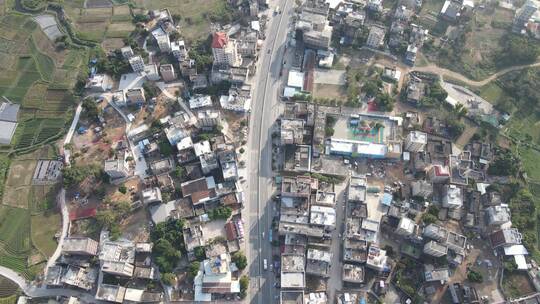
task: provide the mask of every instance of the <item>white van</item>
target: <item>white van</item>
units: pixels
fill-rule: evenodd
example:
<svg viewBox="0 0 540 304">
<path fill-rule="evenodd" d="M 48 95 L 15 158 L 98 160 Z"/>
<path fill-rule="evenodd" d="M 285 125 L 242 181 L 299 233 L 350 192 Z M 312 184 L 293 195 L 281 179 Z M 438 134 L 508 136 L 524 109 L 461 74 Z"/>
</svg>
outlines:
<svg viewBox="0 0 540 304">
<path fill-rule="evenodd" d="M 264 259 L 263 262 L 263 266 L 264 270 L 267 270 L 268 265 L 267 264 L 267 259 Z"/>
</svg>

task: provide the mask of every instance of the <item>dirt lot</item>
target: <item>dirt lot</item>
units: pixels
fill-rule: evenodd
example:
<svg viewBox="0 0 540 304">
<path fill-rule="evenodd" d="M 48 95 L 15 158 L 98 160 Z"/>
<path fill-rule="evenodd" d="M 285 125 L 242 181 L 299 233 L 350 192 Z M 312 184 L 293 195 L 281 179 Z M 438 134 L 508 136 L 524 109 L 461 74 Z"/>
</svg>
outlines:
<svg viewBox="0 0 540 304">
<path fill-rule="evenodd" d="M 150 123 L 155 120 L 162 118 L 170 114 L 174 113 L 174 111 L 177 107 L 177 102 L 169 99 L 163 94 L 159 94 L 156 99 L 156 104 L 152 110 L 148 105 L 142 108 L 139 112 L 133 113 L 136 118 L 132 125 L 138 125 L 144 123 Z"/>
<path fill-rule="evenodd" d="M 106 107 L 103 112 L 103 116 L 106 122 L 106 125 L 101 135 L 97 134 L 93 129 L 99 126 L 95 123 L 90 123 L 87 121 L 83 121 L 79 124 L 88 128 L 88 130 L 85 134 L 81 134 L 75 132 L 72 143 L 73 143 L 74 159 L 78 162 L 88 164 L 95 164 L 102 165 L 104 160 L 108 159 L 111 155 L 113 145 L 123 140 L 125 128 L 125 122 L 112 107 Z"/>
<path fill-rule="evenodd" d="M 344 86 L 339 85 L 327 84 L 314 84 L 313 96 L 316 98 L 323 98 L 343 100 L 347 97 L 347 92 Z"/>
</svg>

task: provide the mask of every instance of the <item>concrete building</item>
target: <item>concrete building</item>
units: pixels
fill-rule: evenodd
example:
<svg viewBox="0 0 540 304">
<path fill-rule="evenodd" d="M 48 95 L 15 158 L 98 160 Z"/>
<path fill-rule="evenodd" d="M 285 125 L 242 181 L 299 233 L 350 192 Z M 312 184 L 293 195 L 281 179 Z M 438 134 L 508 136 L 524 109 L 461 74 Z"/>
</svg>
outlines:
<svg viewBox="0 0 540 304">
<path fill-rule="evenodd" d="M 172 81 L 177 79 L 177 76 L 175 72 L 174 68 L 172 64 L 165 64 L 160 66 L 160 72 L 162 79 L 166 82 Z"/>
<path fill-rule="evenodd" d="M 412 152 L 419 152 L 424 151 L 424 149 L 427 143 L 427 134 L 423 132 L 417 131 L 411 131 L 406 138 L 404 146 L 405 150 Z"/>
<path fill-rule="evenodd" d="M 376 25 L 370 26 L 370 30 L 366 43 L 367 46 L 373 48 L 377 48 L 383 45 L 385 36 L 386 29 L 384 27 Z"/>
<path fill-rule="evenodd" d="M 134 56 L 134 53 L 131 47 L 132 46 L 126 46 L 121 48 L 121 52 L 124 59 L 129 59 Z"/>
<path fill-rule="evenodd" d="M 77 255 L 94 256 L 97 254 L 99 243 L 90 238 L 82 237 L 68 237 L 64 239 L 62 247 L 62 254 L 73 255 Z"/>
<path fill-rule="evenodd" d="M 490 240 L 493 248 L 498 248 L 503 246 L 518 245 L 522 243 L 522 235 L 517 228 L 506 228 L 508 229 L 503 229 L 493 232 L 490 236 Z"/>
<path fill-rule="evenodd" d="M 302 144 L 303 142 L 304 124 L 304 120 L 300 119 L 282 119 L 280 128 L 280 139 L 281 145 L 294 144 Z"/>
<path fill-rule="evenodd" d="M 432 195 L 433 191 L 433 186 L 434 185 L 429 182 L 422 180 L 418 181 L 413 181 L 411 184 L 411 192 L 412 196 L 421 197 L 426 198 Z"/>
<path fill-rule="evenodd" d="M 206 110 L 201 110 L 197 112 L 197 125 L 199 128 L 206 129 L 212 129 L 219 125 L 220 125 L 221 119 L 220 111 L 219 110 L 209 109 L 204 109 Z"/>
<path fill-rule="evenodd" d="M 446 208 L 452 208 L 450 209 L 459 208 L 463 205 L 463 198 L 461 188 L 458 187 L 454 185 L 446 185 L 444 189 L 444 193 L 442 201 L 442 206 Z"/>
<path fill-rule="evenodd" d="M 332 35 L 333 27 L 329 25 L 329 21 L 327 19 L 327 11 L 318 11 L 304 6 L 299 20 L 296 25 L 296 29 L 302 33 L 303 41 L 306 47 L 317 49 L 328 49 L 331 41 Z"/>
<path fill-rule="evenodd" d="M 424 245 L 423 252 L 428 255 L 435 257 L 441 257 L 447 254 L 448 249 L 447 246 L 441 244 L 435 241 L 432 240 L 430 241 Z"/>
<path fill-rule="evenodd" d="M 344 263 L 343 266 L 342 276 L 342 280 L 345 282 L 356 283 L 363 283 L 364 281 L 365 272 L 363 266 L 351 264 L 348 264 Z"/>
<path fill-rule="evenodd" d="M 116 159 L 106 160 L 104 163 L 104 170 L 106 174 L 108 174 L 111 179 L 124 178 L 128 176 L 129 176 L 129 165 L 126 160 L 125 161 L 124 155 L 118 155 L 120 156 Z"/>
<path fill-rule="evenodd" d="M 105 301 L 116 303 L 123 303 L 126 291 L 126 288 L 118 285 L 100 284 L 96 292 L 95 298 L 96 300 Z"/>
<path fill-rule="evenodd" d="M 157 44 L 159 48 L 162 53 L 167 53 L 171 52 L 171 44 L 169 36 L 161 27 L 159 27 L 154 30 L 151 33 Z"/>
<path fill-rule="evenodd" d="M 518 33 L 522 31 L 525 27 L 531 18 L 536 12 L 538 9 L 538 5 L 536 1 L 532 0 L 528 0 L 523 6 L 516 11 L 513 22 L 512 27 L 512 31 Z"/>
<path fill-rule="evenodd" d="M 160 77 L 158 68 L 157 64 L 146 64 L 144 68 L 144 74 L 148 80 L 152 81 L 156 81 L 160 80 Z"/>
<path fill-rule="evenodd" d="M 281 289 L 303 289 L 305 286 L 305 256 L 298 254 L 281 254 L 281 270 L 280 274 L 281 280 Z"/>
<path fill-rule="evenodd" d="M 336 225 L 336 212 L 335 208 L 323 206 L 313 205 L 310 209 L 310 223 L 314 225 L 324 226 L 327 229 L 334 229 Z"/>
<path fill-rule="evenodd" d="M 235 40 L 229 38 L 227 34 L 223 32 L 214 32 L 213 37 L 212 44 L 211 44 L 214 61 L 213 60 L 214 65 L 221 67 L 239 67 L 242 63 L 242 58 L 237 50 L 237 44 Z"/>
<path fill-rule="evenodd" d="M 125 94 L 127 102 L 133 104 L 142 104 L 146 102 L 145 94 L 144 89 L 140 87 L 141 88 L 136 88 L 128 89 Z"/>
<path fill-rule="evenodd" d="M 143 59 L 142 57 L 137 55 L 130 58 L 129 57 L 129 62 L 134 72 L 143 72 L 145 68 L 145 64 Z"/>
<path fill-rule="evenodd" d="M 307 251 L 306 262 L 306 266 L 305 270 L 307 274 L 324 277 L 329 277 L 330 265 L 332 257 L 332 254 L 328 251 L 313 248 L 309 248 Z"/>
<path fill-rule="evenodd" d="M 132 277 L 133 275 L 134 270 L 135 266 L 131 264 L 126 262 L 116 261 L 105 261 L 101 266 L 101 271 L 115 276 L 128 277 Z"/>
</svg>

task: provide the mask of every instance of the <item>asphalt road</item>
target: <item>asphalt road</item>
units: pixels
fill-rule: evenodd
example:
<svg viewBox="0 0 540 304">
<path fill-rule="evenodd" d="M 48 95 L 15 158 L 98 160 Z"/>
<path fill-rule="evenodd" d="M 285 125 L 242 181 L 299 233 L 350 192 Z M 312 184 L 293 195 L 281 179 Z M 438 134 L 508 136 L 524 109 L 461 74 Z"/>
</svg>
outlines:
<svg viewBox="0 0 540 304">
<path fill-rule="evenodd" d="M 272 262 L 272 247 L 269 239 L 269 235 L 273 214 L 271 199 L 274 189 L 272 182 L 273 175 L 271 165 L 272 150 L 271 139 L 271 132 L 276 119 L 280 113 L 279 91 L 282 81 L 280 77 L 280 71 L 291 19 L 293 15 L 293 0 L 276 0 L 269 11 L 270 18 L 267 28 L 265 41 L 261 50 L 257 75 L 253 82 L 254 89 L 250 123 L 250 134 L 248 140 L 248 150 L 249 194 L 247 210 L 249 221 L 249 242 L 247 246 L 247 256 L 250 262 L 249 268 L 250 284 L 249 303 L 276 303 L 275 295 L 279 295 L 279 290 L 274 287 L 275 279 L 275 273 L 269 269 Z M 282 13 L 271 16 L 277 4 Z M 263 262 L 266 258 L 268 265 L 268 269 L 264 271 Z"/>
</svg>

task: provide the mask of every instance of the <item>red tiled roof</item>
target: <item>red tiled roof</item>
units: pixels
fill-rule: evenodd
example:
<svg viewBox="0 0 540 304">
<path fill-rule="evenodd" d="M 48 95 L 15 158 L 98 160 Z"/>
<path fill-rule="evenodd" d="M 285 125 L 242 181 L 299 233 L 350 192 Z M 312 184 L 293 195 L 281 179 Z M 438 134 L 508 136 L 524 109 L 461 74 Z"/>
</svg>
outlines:
<svg viewBox="0 0 540 304">
<path fill-rule="evenodd" d="M 78 209 L 74 210 L 69 213 L 69 218 L 71 221 L 79 219 L 94 217 L 96 215 L 97 211 L 97 209 L 95 208 L 90 208 L 86 209 Z"/>
<path fill-rule="evenodd" d="M 222 48 L 227 44 L 228 40 L 228 38 L 226 34 L 222 32 L 216 32 L 213 34 L 212 47 L 213 48 Z"/>
<path fill-rule="evenodd" d="M 225 228 L 227 239 L 227 240 L 231 241 L 237 239 L 237 234 L 235 229 L 236 229 L 233 222 L 231 221 L 232 222 L 228 222 L 225 224 Z"/>
</svg>

